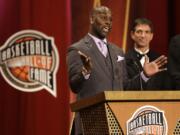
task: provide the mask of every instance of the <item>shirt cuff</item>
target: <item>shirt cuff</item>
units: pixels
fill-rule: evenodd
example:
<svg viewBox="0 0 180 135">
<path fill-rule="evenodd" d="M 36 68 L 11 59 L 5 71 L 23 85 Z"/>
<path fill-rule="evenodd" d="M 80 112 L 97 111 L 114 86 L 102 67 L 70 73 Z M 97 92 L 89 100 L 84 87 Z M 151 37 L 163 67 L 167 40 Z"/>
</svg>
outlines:
<svg viewBox="0 0 180 135">
<path fill-rule="evenodd" d="M 142 78 L 146 83 L 150 78 L 146 77 L 147 76 L 143 73 L 145 72 L 141 72 L 140 74 Z"/>
</svg>

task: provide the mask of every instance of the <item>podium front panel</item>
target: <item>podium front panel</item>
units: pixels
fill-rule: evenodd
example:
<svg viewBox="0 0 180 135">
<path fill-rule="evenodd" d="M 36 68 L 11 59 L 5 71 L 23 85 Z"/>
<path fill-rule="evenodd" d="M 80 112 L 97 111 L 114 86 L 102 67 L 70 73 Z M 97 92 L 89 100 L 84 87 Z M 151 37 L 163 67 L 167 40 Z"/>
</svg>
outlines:
<svg viewBox="0 0 180 135">
<path fill-rule="evenodd" d="M 135 91 L 125 91 L 127 92 L 121 91 L 106 91 L 95 96 L 85 99 L 78 101 L 72 105 L 72 110 L 80 113 L 84 131 L 84 135 L 97 135 L 95 134 L 102 135 L 180 135 L 180 91 L 139 91 L 141 92 Z"/>
<path fill-rule="evenodd" d="M 80 111 L 81 119 L 83 124 L 84 134 L 91 135 L 91 134 L 106 135 L 143 135 L 149 133 L 147 134 L 154 135 L 180 135 L 180 102 L 174 102 L 176 101 L 170 102 L 171 101 L 167 102 L 110 102 L 98 104 L 87 108 L 85 108 Z M 153 119 L 150 124 L 145 125 L 141 124 L 143 126 L 138 129 L 138 128 L 134 126 L 132 129 L 133 129 L 132 133 L 128 132 L 128 121 L 131 119 L 136 119 L 131 117 L 136 113 L 138 109 L 143 108 L 150 107 L 148 106 L 157 108 L 160 111 L 152 111 L 156 113 L 149 112 L 151 111 L 150 110 L 146 111 L 148 113 L 148 117 L 150 117 Z M 160 113 L 163 112 L 163 116 L 166 120 L 164 122 L 160 123 L 161 118 Z M 138 131 L 139 129 L 143 129 L 142 132 Z M 133 128 L 137 128 L 136 132 Z M 154 119 L 155 123 L 152 123 Z M 146 118 L 142 119 L 145 121 Z M 141 116 L 144 114 L 140 114 Z M 160 125 L 156 124 L 159 123 Z M 152 116 L 149 115 L 151 114 Z M 157 114 L 158 116 L 155 115 Z"/>
<path fill-rule="evenodd" d="M 180 118 L 180 102 L 120 102 L 122 103 L 114 102 L 108 102 L 107 104 L 116 117 L 125 135 L 126 133 L 127 135 L 127 130 L 128 120 L 137 118 L 139 116 L 132 118 L 135 113 L 139 113 L 136 111 L 139 110 L 141 108 L 145 109 L 144 110 L 150 106 L 151 107 L 152 107 L 158 108 L 159 111 L 154 111 L 157 112 L 163 112 L 163 116 L 165 120 L 166 123 L 162 122 L 164 125 L 161 124 L 159 125 L 166 126 L 164 130 L 167 130 L 165 131 L 158 131 L 163 129 L 148 129 L 150 130 L 154 130 L 154 134 L 153 131 L 149 131 L 150 133 L 148 134 L 159 135 L 180 135 L 180 126 L 179 122 Z M 160 120 L 156 120 L 159 118 L 155 118 L 158 116 L 154 116 L 154 119 L 160 123 Z M 157 125 L 156 123 L 151 122 L 151 125 Z M 148 115 L 152 114 L 150 111 L 148 114 L 147 110 Z M 143 114 L 138 114 L 141 115 Z M 159 115 L 158 117 L 160 117 Z M 143 125 L 142 123 L 141 125 Z M 152 127 L 154 126 L 150 126 Z M 145 114 L 145 111 L 144 112 Z M 166 124 L 168 125 L 165 125 Z"/>
</svg>

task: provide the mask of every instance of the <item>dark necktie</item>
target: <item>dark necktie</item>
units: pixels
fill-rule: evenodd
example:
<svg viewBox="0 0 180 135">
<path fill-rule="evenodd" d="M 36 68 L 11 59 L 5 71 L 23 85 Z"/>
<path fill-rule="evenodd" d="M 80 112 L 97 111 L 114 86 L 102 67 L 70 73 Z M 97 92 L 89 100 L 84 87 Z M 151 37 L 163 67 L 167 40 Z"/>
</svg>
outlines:
<svg viewBox="0 0 180 135">
<path fill-rule="evenodd" d="M 140 59 L 146 55 L 148 54 L 143 54 L 137 53 L 137 58 L 140 60 L 142 60 Z"/>
</svg>

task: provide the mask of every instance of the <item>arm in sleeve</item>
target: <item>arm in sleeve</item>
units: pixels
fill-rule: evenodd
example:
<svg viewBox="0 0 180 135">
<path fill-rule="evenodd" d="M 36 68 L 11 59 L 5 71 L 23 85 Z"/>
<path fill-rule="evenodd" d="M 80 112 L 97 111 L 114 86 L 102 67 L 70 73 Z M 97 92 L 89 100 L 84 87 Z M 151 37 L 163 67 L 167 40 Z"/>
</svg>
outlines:
<svg viewBox="0 0 180 135">
<path fill-rule="evenodd" d="M 173 83 L 173 89 L 180 89 L 180 35 L 178 35 L 173 38 L 172 39 L 170 43 L 169 50 L 168 65 L 168 71 L 171 77 L 172 77 Z"/>
<path fill-rule="evenodd" d="M 127 69 L 126 62 L 124 61 L 122 69 L 123 70 L 122 74 L 123 72 L 123 84 L 124 90 L 142 90 L 149 78 L 146 77 L 143 72 L 140 72 L 132 78 L 129 78 L 127 73 Z"/>
<path fill-rule="evenodd" d="M 82 72 L 83 64 L 79 55 L 77 52 L 77 49 L 71 47 L 71 48 L 68 49 L 67 60 L 68 69 L 68 73 L 69 83 L 71 88 L 74 93 L 78 93 L 81 88 L 81 85 L 82 87 L 84 81 L 86 80 L 83 75 Z"/>
</svg>

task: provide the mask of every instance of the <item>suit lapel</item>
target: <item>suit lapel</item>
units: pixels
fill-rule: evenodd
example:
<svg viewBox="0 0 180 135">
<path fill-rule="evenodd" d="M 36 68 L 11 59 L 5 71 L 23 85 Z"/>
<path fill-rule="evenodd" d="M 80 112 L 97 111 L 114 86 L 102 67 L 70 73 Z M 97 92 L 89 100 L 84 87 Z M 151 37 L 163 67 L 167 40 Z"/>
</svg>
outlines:
<svg viewBox="0 0 180 135">
<path fill-rule="evenodd" d="M 132 59 L 137 62 L 138 65 L 141 70 L 143 69 L 143 68 L 138 57 L 138 54 L 135 50 L 134 48 L 132 51 Z"/>
<path fill-rule="evenodd" d="M 117 63 L 118 58 L 116 57 L 118 57 L 116 53 L 114 51 L 112 47 L 114 46 L 109 45 L 109 52 L 108 56 L 112 58 L 111 59 L 113 66 L 112 65 L 113 71 L 113 75 L 115 70 L 116 69 Z M 109 56 L 110 55 L 112 56 Z"/>
<path fill-rule="evenodd" d="M 109 72 L 109 68 L 108 70 L 106 63 L 105 62 L 105 58 L 101 52 L 99 50 L 93 39 L 88 35 L 85 37 L 85 43 L 86 43 L 88 48 L 89 48 L 92 59 L 93 61 L 94 59 L 95 65 L 99 66 L 102 71 L 104 71 L 105 74 L 109 77 L 111 76 L 111 72 Z M 107 57 L 109 57 L 108 55 Z"/>
</svg>

